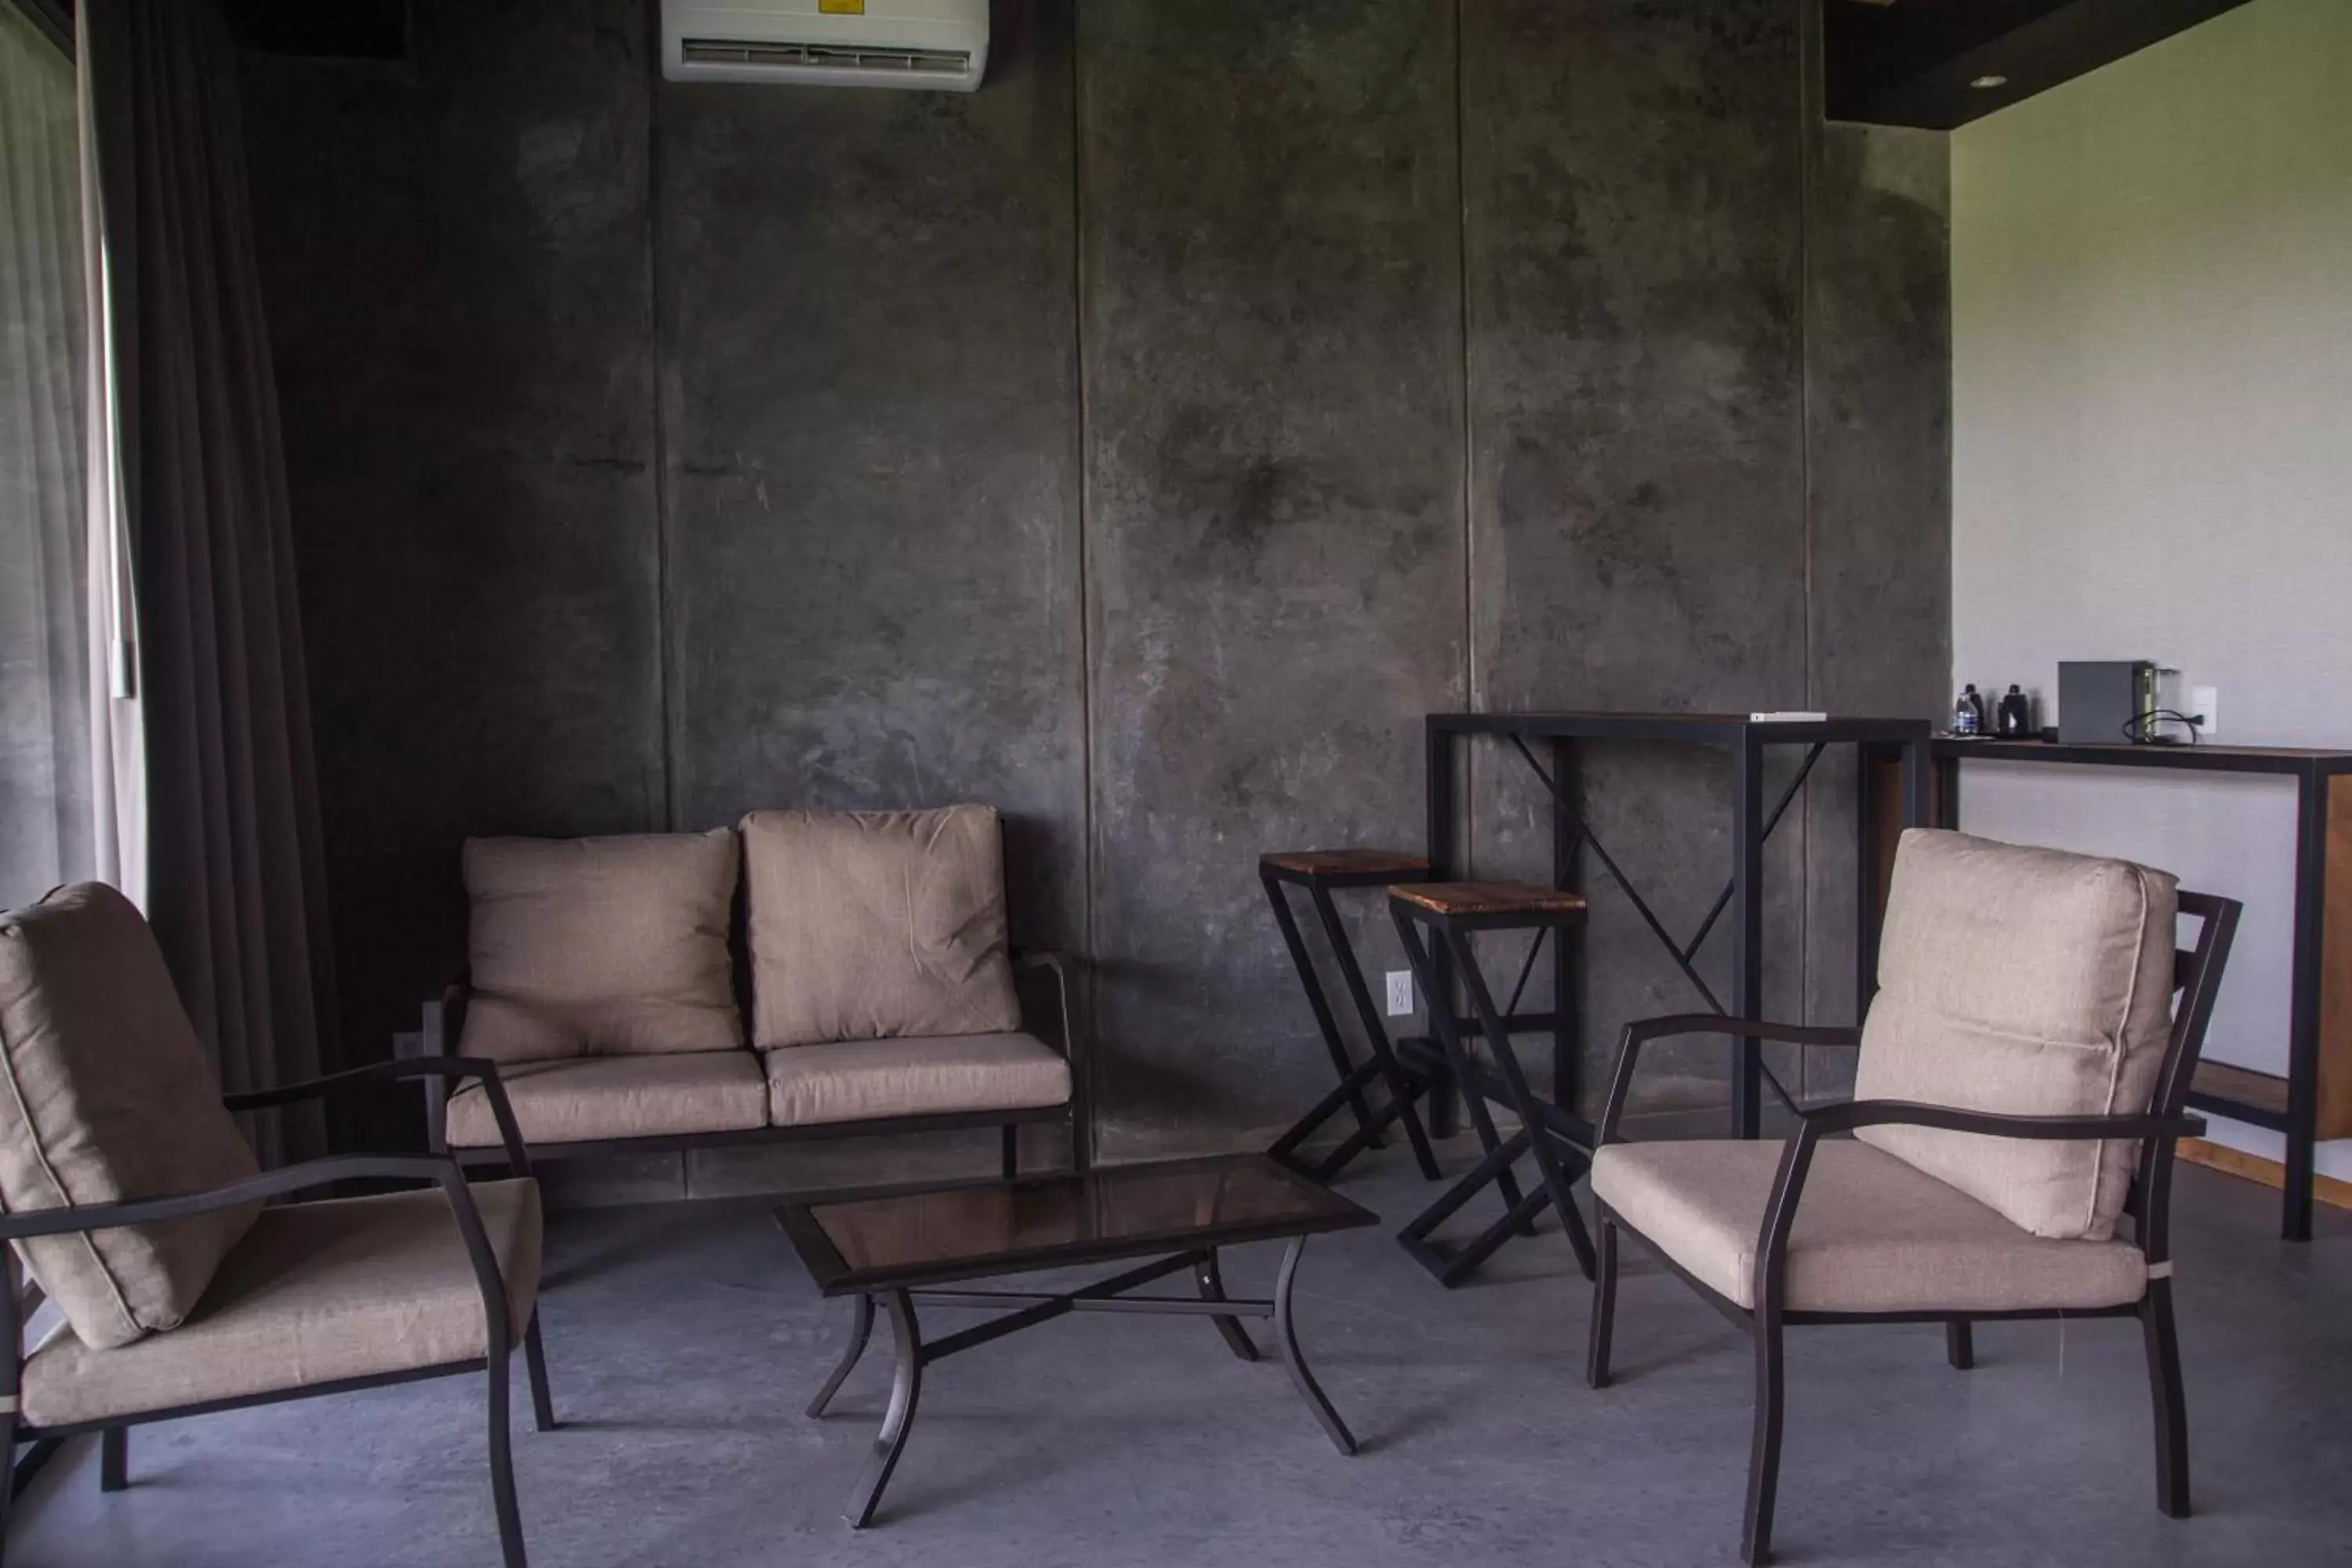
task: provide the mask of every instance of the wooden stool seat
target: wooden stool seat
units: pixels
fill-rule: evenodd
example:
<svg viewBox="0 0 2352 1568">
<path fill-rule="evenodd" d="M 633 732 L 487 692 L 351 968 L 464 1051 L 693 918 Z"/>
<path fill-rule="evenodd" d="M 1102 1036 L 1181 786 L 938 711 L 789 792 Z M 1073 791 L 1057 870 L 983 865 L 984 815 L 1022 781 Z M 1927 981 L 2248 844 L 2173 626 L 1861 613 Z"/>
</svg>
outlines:
<svg viewBox="0 0 2352 1568">
<path fill-rule="evenodd" d="M 1573 891 L 1536 884 L 1510 881 L 1457 881 L 1399 885 L 1391 889 L 1391 899 L 1413 910 L 1448 918 L 1469 917 L 1526 916 L 1530 923 L 1564 923 L 1582 919 L 1589 908 L 1586 898 Z"/>
<path fill-rule="evenodd" d="M 1261 856 L 1261 868 L 1295 881 L 1321 882 L 1333 886 L 1383 885 L 1421 879 L 1428 876 L 1431 867 L 1425 858 L 1398 851 L 1363 847 L 1271 852 Z"/>
</svg>

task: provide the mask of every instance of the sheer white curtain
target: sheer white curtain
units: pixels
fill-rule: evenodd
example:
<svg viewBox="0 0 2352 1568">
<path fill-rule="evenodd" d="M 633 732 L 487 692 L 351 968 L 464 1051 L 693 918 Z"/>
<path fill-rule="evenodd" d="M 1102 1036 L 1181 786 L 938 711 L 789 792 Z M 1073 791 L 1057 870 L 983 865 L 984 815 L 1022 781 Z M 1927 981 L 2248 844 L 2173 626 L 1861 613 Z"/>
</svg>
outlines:
<svg viewBox="0 0 2352 1568">
<path fill-rule="evenodd" d="M 140 710 L 136 600 L 122 489 L 110 294 L 87 51 L 79 56 L 77 75 L 79 151 L 78 165 L 83 293 L 92 323 L 84 342 L 85 500 L 82 521 L 88 573 L 83 584 L 86 712 L 89 722 L 87 759 L 92 843 L 91 876 L 114 885 L 143 910 L 147 903 L 147 804 L 142 714 Z"/>
<path fill-rule="evenodd" d="M 98 281 L 96 220 L 75 63 L 13 6 L 0 3 L 0 909 L 31 901 L 58 882 L 100 876 L 141 899 L 144 878 L 138 717 L 121 656 L 132 636 L 110 458 L 111 397 L 89 301 Z"/>
</svg>

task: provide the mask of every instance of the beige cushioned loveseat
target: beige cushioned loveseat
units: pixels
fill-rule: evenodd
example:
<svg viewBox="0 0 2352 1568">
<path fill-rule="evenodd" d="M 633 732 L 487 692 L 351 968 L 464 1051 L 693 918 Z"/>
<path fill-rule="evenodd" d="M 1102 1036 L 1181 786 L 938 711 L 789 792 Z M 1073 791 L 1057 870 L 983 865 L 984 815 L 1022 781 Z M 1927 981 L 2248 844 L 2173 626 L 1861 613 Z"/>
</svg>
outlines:
<svg viewBox="0 0 2352 1568">
<path fill-rule="evenodd" d="M 754 811 L 733 830 L 567 840 L 478 837 L 463 848 L 470 921 L 468 979 L 425 1014 L 425 1049 L 497 1061 L 526 1142 L 541 1154 L 744 1142 L 783 1137 L 1001 1125 L 1010 1165 L 1015 1129 L 1031 1121 L 1066 1121 L 1076 1161 L 1084 1161 L 1084 1121 L 1064 973 L 1056 954 L 1023 955 L 1022 963 L 1052 968 L 1064 986 L 1060 1048 L 1024 1029 L 1008 942 L 998 813 L 966 804 L 926 812 Z M 478 1088 L 448 1099 L 438 1131 L 451 1150 L 496 1156 L 497 1132 Z M 734 940 L 740 900 L 742 964 Z"/>
</svg>

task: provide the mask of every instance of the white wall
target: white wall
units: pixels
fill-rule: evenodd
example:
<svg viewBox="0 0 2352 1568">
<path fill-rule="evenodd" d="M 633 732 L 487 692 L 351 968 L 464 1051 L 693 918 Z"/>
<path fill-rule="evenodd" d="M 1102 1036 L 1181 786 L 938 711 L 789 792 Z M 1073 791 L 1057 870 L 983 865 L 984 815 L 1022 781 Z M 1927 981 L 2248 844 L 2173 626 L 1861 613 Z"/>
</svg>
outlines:
<svg viewBox="0 0 2352 1568">
<path fill-rule="evenodd" d="M 1955 677 L 1992 693 L 2015 680 L 2038 692 L 2053 722 L 2059 659 L 2147 658 L 2182 670 L 2181 684 L 2219 687 L 2219 741 L 2352 747 L 2352 0 L 2255 0 L 2238 11 L 1955 132 L 1952 148 Z M 2247 909 L 2207 1054 L 2276 1073 L 2285 1069 L 2294 791 L 2290 783 L 1977 766 L 1963 773 L 1962 826 L 1997 837 L 2124 855 L 2179 872 L 2186 885 L 2242 899 Z M 2279 1158 L 2276 1135 L 2223 1123 L 2216 1137 Z M 2322 1147 L 2320 1170 L 2352 1179 L 2352 1140 Z"/>
</svg>

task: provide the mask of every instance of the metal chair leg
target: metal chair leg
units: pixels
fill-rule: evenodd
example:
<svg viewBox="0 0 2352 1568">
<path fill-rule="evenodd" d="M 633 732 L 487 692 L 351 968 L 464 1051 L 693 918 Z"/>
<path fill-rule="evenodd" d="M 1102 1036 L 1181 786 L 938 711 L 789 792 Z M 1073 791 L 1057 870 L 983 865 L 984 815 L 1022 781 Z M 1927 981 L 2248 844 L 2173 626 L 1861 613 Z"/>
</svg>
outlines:
<svg viewBox="0 0 2352 1568">
<path fill-rule="evenodd" d="M 908 1290 L 888 1291 L 885 1299 L 893 1331 L 897 1361 L 890 1403 L 865 1469 L 844 1515 L 854 1529 L 865 1529 L 870 1522 L 904 1449 L 919 1397 L 923 1352 L 912 1301 Z"/>
<path fill-rule="evenodd" d="M 1974 1365 L 1972 1326 L 1969 1320 L 1954 1319 L 1946 1322 L 1946 1335 L 1948 1363 L 1955 1370 L 1971 1370 Z"/>
<path fill-rule="evenodd" d="M 1223 1285 L 1217 1252 L 1213 1248 L 1197 1255 L 1194 1259 L 1194 1277 L 1202 1300 L 1223 1302 L 1227 1300 Z M 1235 1356 L 1242 1361 L 1255 1363 L 1259 1359 L 1258 1352 L 1237 1316 L 1218 1315 L 1212 1320 L 1222 1337 Z"/>
<path fill-rule="evenodd" d="M 812 1418 L 822 1416 L 835 1396 L 860 1359 L 868 1342 L 874 1320 L 873 1298 L 867 1295 L 855 1297 L 855 1314 L 851 1335 L 841 1359 L 818 1393 L 805 1409 L 805 1415 Z"/>
<path fill-rule="evenodd" d="M 1771 1561 L 1770 1546 L 1783 1422 L 1783 1366 L 1781 1328 L 1776 1315 L 1769 1321 L 1760 1315 L 1755 1325 L 1756 1401 L 1742 1547 L 1743 1560 L 1753 1568 L 1759 1568 Z"/>
<path fill-rule="evenodd" d="M 503 1331 L 493 1334 L 487 1367 L 488 1444 L 493 1495 L 504 1568 L 528 1568 L 512 1468 L 509 1407 L 509 1354 Z"/>
<path fill-rule="evenodd" d="M 1619 1237 L 1617 1225 L 1604 1214 L 1599 1217 L 1598 1255 L 1589 1338 L 1587 1378 L 1588 1386 L 1598 1391 L 1610 1385 L 1610 1367 L 1619 1262 Z"/>
<path fill-rule="evenodd" d="M 2187 1424 L 2178 1340 L 2168 1279 L 2152 1281 L 2139 1309 L 2149 1370 L 2155 1428 L 2158 1507 L 2172 1518 L 2186 1518 L 2191 1510 Z"/>
<path fill-rule="evenodd" d="M 5 1473 L 0 1473 L 0 1564 L 5 1564 L 6 1538 L 17 1481 L 16 1468 L 17 1415 L 12 1410 L 0 1415 L 0 1456 L 5 1457 Z M 13 1270 L 0 1269 L 0 1289 L 15 1290 L 16 1283 Z"/>
<path fill-rule="evenodd" d="M 535 1309 L 526 1331 L 524 1343 L 527 1373 L 531 1392 L 535 1426 L 541 1433 L 554 1430 L 559 1426 L 554 1414 L 544 1352 L 540 1317 Z"/>
<path fill-rule="evenodd" d="M 110 1493 L 124 1490 L 128 1486 L 127 1427 L 105 1428 L 100 1434 L 100 1484 L 102 1491 Z"/>
</svg>

